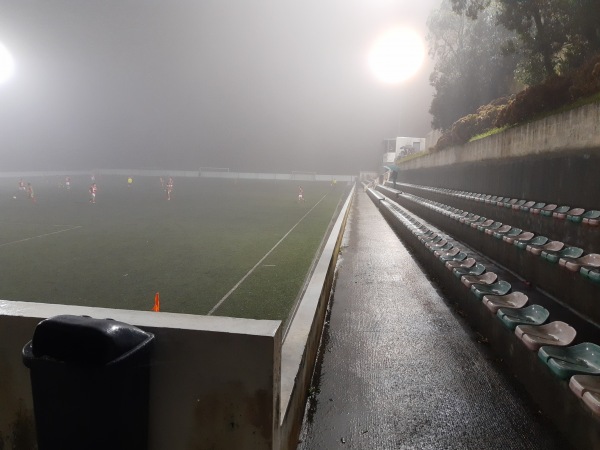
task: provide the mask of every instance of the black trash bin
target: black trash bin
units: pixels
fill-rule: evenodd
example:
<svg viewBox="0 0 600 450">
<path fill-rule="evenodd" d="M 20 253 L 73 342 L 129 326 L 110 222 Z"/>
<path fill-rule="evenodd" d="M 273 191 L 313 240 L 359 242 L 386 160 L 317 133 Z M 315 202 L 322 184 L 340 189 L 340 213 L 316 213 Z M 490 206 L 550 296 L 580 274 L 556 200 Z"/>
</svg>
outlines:
<svg viewBox="0 0 600 450">
<path fill-rule="evenodd" d="M 32 340 L 24 346 L 22 354 L 24 363 L 30 370 L 38 444 L 39 450 L 85 450 L 89 449 L 134 450 L 147 448 L 149 383 L 149 357 L 154 335 L 131 325 L 109 319 L 95 319 L 85 316 L 61 315 L 44 320 L 37 325 Z"/>
</svg>

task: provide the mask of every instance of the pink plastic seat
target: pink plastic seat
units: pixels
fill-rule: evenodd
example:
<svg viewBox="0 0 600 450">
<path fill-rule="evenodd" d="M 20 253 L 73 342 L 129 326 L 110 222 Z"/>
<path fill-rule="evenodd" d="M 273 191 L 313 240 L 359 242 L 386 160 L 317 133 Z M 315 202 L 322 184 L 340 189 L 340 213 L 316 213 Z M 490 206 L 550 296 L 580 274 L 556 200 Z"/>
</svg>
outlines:
<svg viewBox="0 0 600 450">
<path fill-rule="evenodd" d="M 537 326 L 533 325 L 518 325 L 515 330 L 516 336 L 525 344 L 527 348 L 533 351 L 537 351 L 542 345 L 549 345 L 561 347 L 569 345 L 574 340 L 577 333 L 574 328 L 562 321 L 556 321 L 546 324 Z"/>
<path fill-rule="evenodd" d="M 594 375 L 588 375 L 579 374 L 571 376 L 569 384 L 570 389 L 579 397 L 581 397 L 586 406 L 596 415 L 600 416 L 600 376 Z"/>
<path fill-rule="evenodd" d="M 487 272 L 481 275 L 465 275 L 461 277 L 461 281 L 465 286 L 469 288 L 473 284 L 486 284 L 488 285 L 496 282 L 498 277 L 496 273 L 491 272 Z"/>
<path fill-rule="evenodd" d="M 579 258 L 571 259 L 563 258 L 559 259 L 559 265 L 565 267 L 569 270 L 573 272 L 578 272 L 581 267 L 587 267 L 600 268 L 600 254 L 591 253 L 583 256 Z"/>
<path fill-rule="evenodd" d="M 528 301 L 528 296 L 521 292 L 516 291 L 502 296 L 492 295 L 485 295 L 482 300 L 484 304 L 493 314 L 497 313 L 498 309 L 503 308 L 510 308 L 517 309 L 522 307 L 526 305 Z"/>
<path fill-rule="evenodd" d="M 447 261 L 445 264 L 446 268 L 451 271 L 455 268 L 461 267 L 464 268 L 469 268 L 474 266 L 476 262 L 477 261 L 473 258 L 466 258 L 465 260 L 461 261 Z"/>
<path fill-rule="evenodd" d="M 452 249 L 448 250 L 438 250 L 434 251 L 434 255 L 439 257 L 443 256 L 447 256 L 451 257 L 452 256 L 456 256 L 460 251 L 461 250 L 457 247 L 453 247 Z"/>
<path fill-rule="evenodd" d="M 449 242 L 445 239 L 442 239 L 436 242 L 426 242 L 425 245 L 427 248 L 434 249 L 440 248 L 446 245 Z"/>
<path fill-rule="evenodd" d="M 516 241 L 525 241 L 530 240 L 534 237 L 534 233 L 530 232 L 523 232 L 519 234 L 520 235 L 509 237 L 511 236 L 504 236 L 503 239 L 506 243 L 512 244 Z"/>
<path fill-rule="evenodd" d="M 501 227 L 496 230 L 486 229 L 485 232 L 487 234 L 493 234 L 494 232 L 502 234 L 508 232 L 513 227 L 510 225 L 502 225 Z"/>
<path fill-rule="evenodd" d="M 564 247 L 565 245 L 563 242 L 559 241 L 552 241 L 548 243 L 541 247 L 533 248 L 530 251 L 528 247 L 528 249 L 532 254 L 539 255 L 543 252 L 541 251 L 557 252 L 561 251 Z"/>
</svg>

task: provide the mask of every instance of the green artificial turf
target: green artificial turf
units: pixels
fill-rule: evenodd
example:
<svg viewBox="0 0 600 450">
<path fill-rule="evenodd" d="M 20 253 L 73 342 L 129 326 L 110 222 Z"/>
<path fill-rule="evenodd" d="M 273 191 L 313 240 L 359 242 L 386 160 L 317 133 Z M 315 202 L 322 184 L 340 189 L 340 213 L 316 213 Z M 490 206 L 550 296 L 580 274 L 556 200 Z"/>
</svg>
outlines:
<svg viewBox="0 0 600 450">
<path fill-rule="evenodd" d="M 223 302 L 213 314 L 237 317 L 285 320 L 305 280 L 318 249 L 344 192 L 344 186 L 330 187 L 330 183 L 176 178 L 171 202 L 167 200 L 157 177 L 136 178 L 131 188 L 127 187 L 126 177 L 109 176 L 98 179 L 97 203 L 92 205 L 88 200 L 89 178 L 73 177 L 71 190 L 67 191 L 58 178 L 31 178 L 37 198 L 35 204 L 17 189 L 17 179 L 0 180 L 0 299 L 141 310 L 151 310 L 156 292 L 160 293 L 161 311 L 195 314 L 206 314 L 296 225 L 289 234 Z M 297 203 L 298 184 L 302 184 L 306 199 L 305 203 Z"/>
</svg>

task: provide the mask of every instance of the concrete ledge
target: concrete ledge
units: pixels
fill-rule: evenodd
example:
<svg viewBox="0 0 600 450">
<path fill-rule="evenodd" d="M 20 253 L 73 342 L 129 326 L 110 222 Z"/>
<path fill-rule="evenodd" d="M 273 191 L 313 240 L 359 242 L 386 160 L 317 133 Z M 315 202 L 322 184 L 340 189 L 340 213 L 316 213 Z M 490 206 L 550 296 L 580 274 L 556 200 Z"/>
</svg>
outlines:
<svg viewBox="0 0 600 450">
<path fill-rule="evenodd" d="M 354 196 L 355 188 L 353 188 L 348 197 L 332 229 L 321 256 L 315 268 L 313 275 L 292 321 L 288 332 L 283 343 L 281 361 L 281 418 L 280 422 L 281 432 L 281 449 L 296 449 L 307 397 L 322 333 L 326 311 L 333 286 L 336 263 L 351 203 Z"/>
<path fill-rule="evenodd" d="M 0 301 L 0 372 L 2 379 L 0 390 L 0 432 L 6 446 L 17 437 L 33 443 L 33 407 L 28 370 L 21 361 L 21 348 L 31 339 L 35 327 L 40 320 L 60 314 L 87 315 L 97 318 L 110 318 L 137 326 L 157 335 L 151 359 L 150 414 L 150 450 L 205 448 L 274 449 L 278 444 L 279 375 L 281 335 L 280 322 L 108 309 L 22 302 Z"/>
</svg>

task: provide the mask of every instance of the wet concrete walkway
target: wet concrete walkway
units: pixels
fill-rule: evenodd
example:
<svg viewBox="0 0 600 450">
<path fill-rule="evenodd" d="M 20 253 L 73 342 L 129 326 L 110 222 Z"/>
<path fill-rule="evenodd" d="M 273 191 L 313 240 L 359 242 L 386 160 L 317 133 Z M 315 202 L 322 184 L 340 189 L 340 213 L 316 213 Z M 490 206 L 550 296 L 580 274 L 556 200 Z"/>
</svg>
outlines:
<svg viewBox="0 0 600 450">
<path fill-rule="evenodd" d="M 518 391 L 488 349 L 445 302 L 366 194 L 359 190 L 353 205 L 344 240 L 334 298 L 323 338 L 322 353 L 298 448 L 309 450 L 354 449 L 546 449 L 564 449 L 569 448 Z"/>
</svg>

